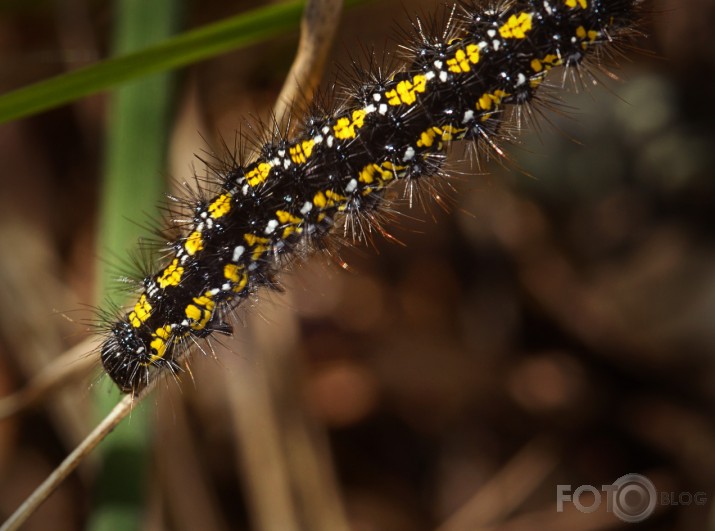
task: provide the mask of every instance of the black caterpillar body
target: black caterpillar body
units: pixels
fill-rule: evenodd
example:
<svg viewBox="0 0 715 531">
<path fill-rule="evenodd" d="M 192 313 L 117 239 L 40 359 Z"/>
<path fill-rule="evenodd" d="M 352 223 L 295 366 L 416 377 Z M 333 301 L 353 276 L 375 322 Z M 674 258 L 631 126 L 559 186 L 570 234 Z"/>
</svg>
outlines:
<svg viewBox="0 0 715 531">
<path fill-rule="evenodd" d="M 169 257 L 144 279 L 143 291 L 133 308 L 113 322 L 100 354 L 105 370 L 124 392 L 136 392 L 146 385 L 158 370 L 181 371 L 179 361 L 189 342 L 216 332 L 231 333 L 224 316 L 260 287 L 273 284 L 273 278 L 295 251 L 316 249 L 338 221 L 348 216 L 370 217 L 381 212 L 386 188 L 394 182 L 438 177 L 450 143 L 462 139 L 491 141 L 506 117 L 505 108 L 531 103 L 548 70 L 556 66 L 575 67 L 633 29 L 640 0 L 513 0 L 480 10 L 474 3 L 458 4 L 446 28 L 438 37 L 418 36 L 410 64 L 387 80 L 366 71 L 362 85 L 348 88 L 351 95 L 337 107 L 341 111 L 312 116 L 293 137 L 264 144 L 257 159 L 248 165 L 237 164 L 220 173 L 219 191 L 209 198 L 196 201 L 190 206 L 192 221 L 170 245 Z"/>
</svg>

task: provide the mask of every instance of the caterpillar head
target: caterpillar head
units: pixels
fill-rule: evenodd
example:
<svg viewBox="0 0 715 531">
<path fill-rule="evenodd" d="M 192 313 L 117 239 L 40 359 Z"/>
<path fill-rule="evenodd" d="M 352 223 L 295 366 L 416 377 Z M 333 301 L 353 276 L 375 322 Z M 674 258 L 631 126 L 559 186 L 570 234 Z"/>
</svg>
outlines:
<svg viewBox="0 0 715 531">
<path fill-rule="evenodd" d="M 151 336 L 146 327 L 136 328 L 125 320 L 119 320 L 112 328 L 108 337 L 101 347 L 101 361 L 106 372 L 124 393 L 134 393 L 139 391 L 149 383 L 151 374 L 162 365 L 167 365 L 174 373 L 177 369 L 176 364 L 166 358 L 157 359 L 150 346 Z"/>
</svg>

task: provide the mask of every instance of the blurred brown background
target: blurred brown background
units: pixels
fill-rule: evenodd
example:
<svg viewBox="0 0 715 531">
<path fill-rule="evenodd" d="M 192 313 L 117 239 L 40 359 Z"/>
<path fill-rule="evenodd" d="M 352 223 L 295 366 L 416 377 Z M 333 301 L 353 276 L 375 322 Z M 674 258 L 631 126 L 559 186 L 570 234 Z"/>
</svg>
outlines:
<svg viewBox="0 0 715 531">
<path fill-rule="evenodd" d="M 281 520 L 301 529 L 391 530 L 466 529 L 616 529 L 629 527 L 604 510 L 582 515 L 567 503 L 565 513 L 556 513 L 557 484 L 603 486 L 632 471 L 647 475 L 661 492 L 706 492 L 705 506 L 661 506 L 637 529 L 715 529 L 715 325 L 715 241 L 712 236 L 715 152 L 715 48 L 711 45 L 715 6 L 711 0 L 652 1 L 641 39 L 605 67 L 621 79 L 592 70 L 606 84 L 559 95 L 565 105 L 557 112 L 544 111 L 507 151 L 510 160 L 459 164 L 460 147 L 453 155 L 450 208 L 407 209 L 391 233 L 400 245 L 377 236 L 373 246 L 341 250 L 348 272 L 321 254 L 284 277 L 287 295 L 270 295 L 239 313 L 245 325 L 217 361 L 197 353 L 181 386 L 168 382 L 147 401 L 155 428 L 147 502 L 146 529 L 276 529 Z M 104 96 L 98 96 L 0 127 L 0 305 L 0 395 L 10 395 L 55 357 L 83 338 L 98 257 L 94 244 L 98 181 L 101 172 Z M 221 135 L 229 139 L 247 114 L 266 116 L 290 64 L 295 35 L 197 65 L 183 73 L 168 173 L 179 181 L 189 175 L 192 156 Z M 8 5 L 0 16 L 0 93 L 105 57 L 112 11 L 101 2 L 71 0 Z M 7 516 L 92 426 L 89 389 L 94 375 L 72 382 L 70 397 L 51 395 L 45 403 L 0 425 L 0 516 Z M 396 21 L 406 24 L 407 13 L 430 11 L 437 2 L 382 2 L 346 12 L 333 60 L 343 64 L 362 47 L 395 49 Z M 26 529 L 81 529 L 92 509 L 93 465 L 89 461 L 33 518 Z M 209 0 L 189 3 L 188 27 L 199 26 L 260 3 Z"/>
</svg>

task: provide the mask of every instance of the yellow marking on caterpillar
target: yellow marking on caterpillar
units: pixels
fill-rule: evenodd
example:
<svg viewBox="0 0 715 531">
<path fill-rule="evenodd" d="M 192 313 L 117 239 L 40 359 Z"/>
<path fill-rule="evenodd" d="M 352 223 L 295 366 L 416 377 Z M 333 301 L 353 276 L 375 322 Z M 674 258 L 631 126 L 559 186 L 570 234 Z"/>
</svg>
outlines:
<svg viewBox="0 0 715 531">
<path fill-rule="evenodd" d="M 290 157 L 293 162 L 297 164 L 302 164 L 306 163 L 311 156 L 315 145 L 315 141 L 311 139 L 303 141 L 289 148 Z"/>
<path fill-rule="evenodd" d="M 157 282 L 162 289 L 164 289 L 170 286 L 178 286 L 182 278 L 185 268 L 179 265 L 179 259 L 175 258 L 169 266 L 165 268 L 157 280 Z"/>
<path fill-rule="evenodd" d="M 467 132 L 467 128 L 459 128 L 449 125 L 445 125 L 447 126 L 442 127 L 442 140 L 447 142 L 451 141 L 455 138 L 462 138 L 465 133 Z"/>
<path fill-rule="evenodd" d="M 252 255 L 251 256 L 254 261 L 259 259 L 264 252 L 268 249 L 269 239 L 257 236 L 249 233 L 244 235 L 244 239 L 249 246 L 253 247 Z"/>
<path fill-rule="evenodd" d="M 482 95 L 479 99 L 476 104 L 476 108 L 479 110 L 486 110 L 488 111 L 499 106 L 504 98 L 508 96 L 509 94 L 502 90 L 497 90 L 492 93 L 486 93 Z"/>
<path fill-rule="evenodd" d="M 151 355 L 150 363 L 154 363 L 163 358 L 166 353 L 168 340 L 171 336 L 171 325 L 166 325 L 157 329 L 152 335 L 152 340 L 150 343 L 150 348 L 156 353 Z"/>
<path fill-rule="evenodd" d="M 505 24 L 504 24 L 499 28 L 499 32 L 502 38 L 509 39 L 509 38 L 520 39 L 524 39 L 533 26 L 532 25 L 533 14 L 531 13 L 522 12 L 517 15 L 515 14 L 511 15 Z"/>
<path fill-rule="evenodd" d="M 545 70 L 547 71 L 554 67 L 561 65 L 562 62 L 559 56 L 555 54 L 549 54 L 541 59 L 534 58 L 531 62 L 531 67 L 533 71 L 539 73 Z"/>
<path fill-rule="evenodd" d="M 396 177 L 397 173 L 406 169 L 406 166 L 398 166 L 389 161 L 385 161 L 379 164 L 372 163 L 365 166 L 359 173 L 358 181 L 368 184 L 374 183 L 376 176 L 381 186 Z"/>
<path fill-rule="evenodd" d="M 447 125 L 442 127 L 437 126 L 433 126 L 420 134 L 420 137 L 417 141 L 417 147 L 431 147 L 434 143 L 435 138 L 439 137 L 440 141 L 437 149 L 442 150 L 443 146 L 443 142 L 450 142 L 456 138 L 460 138 L 466 132 L 466 128 L 457 128 L 451 125 Z"/>
<path fill-rule="evenodd" d="M 385 92 L 385 96 L 387 99 L 387 103 L 392 106 L 397 106 L 401 104 L 411 105 L 416 101 L 418 93 L 423 93 L 426 91 L 427 79 L 424 75 L 420 74 L 415 76 L 410 80 L 404 80 L 399 82 L 394 89 Z"/>
<path fill-rule="evenodd" d="M 229 280 L 233 282 L 238 282 L 240 278 L 239 273 L 240 267 L 236 264 L 226 264 L 224 268 L 224 277 Z"/>
<path fill-rule="evenodd" d="M 565 0 L 565 5 L 570 8 L 574 8 L 578 6 L 585 10 L 588 6 L 588 1 L 586 0 Z"/>
<path fill-rule="evenodd" d="M 170 325 L 166 325 L 156 330 L 154 335 L 163 339 L 168 340 L 171 335 L 171 327 Z"/>
<path fill-rule="evenodd" d="M 184 247 L 187 253 L 191 256 L 204 249 L 204 243 L 200 231 L 193 231 L 187 238 L 185 242 Z"/>
<path fill-rule="evenodd" d="M 276 212 L 276 216 L 280 223 L 283 224 L 289 223 L 294 224 L 299 224 L 302 220 L 302 219 L 286 211 L 280 210 Z"/>
<path fill-rule="evenodd" d="M 363 168 L 359 173 L 359 177 L 358 178 L 360 182 L 367 183 L 371 183 L 374 181 L 375 175 L 380 169 L 379 165 L 372 163 Z"/>
<path fill-rule="evenodd" d="M 367 111 L 363 109 L 353 110 L 351 118 L 345 117 L 339 118 L 333 128 L 334 132 L 336 138 L 342 140 L 354 138 L 356 137 L 356 130 L 363 127 Z"/>
<path fill-rule="evenodd" d="M 317 208 L 322 209 L 326 207 L 327 203 L 327 199 L 322 191 L 318 191 L 314 196 L 312 201 L 313 203 Z"/>
<path fill-rule="evenodd" d="M 576 31 L 576 36 L 582 41 L 581 45 L 582 49 L 586 50 L 590 44 L 592 44 L 597 40 L 600 35 L 598 31 L 594 30 L 586 30 L 584 26 L 579 26 Z"/>
<path fill-rule="evenodd" d="M 407 166 L 398 166 L 387 160 L 379 164 L 369 164 L 362 169 L 358 175 L 358 180 L 366 184 L 372 184 L 376 179 L 378 182 L 378 189 L 384 187 L 386 183 L 398 176 L 398 173 L 407 169 Z M 370 195 L 376 187 L 372 186 L 366 186 L 362 195 Z"/>
<path fill-rule="evenodd" d="M 271 169 L 271 165 L 265 162 L 257 163 L 257 166 L 246 174 L 246 180 L 249 185 L 254 187 L 266 181 L 267 180 Z"/>
<path fill-rule="evenodd" d="M 420 137 L 417 142 L 418 147 L 430 147 L 434 144 L 434 139 L 438 131 L 435 131 L 436 127 L 431 127 L 420 134 Z"/>
<path fill-rule="evenodd" d="M 319 209 L 329 208 L 338 205 L 340 205 L 338 209 L 340 212 L 346 208 L 345 200 L 347 202 L 347 198 L 331 190 L 327 190 L 324 192 L 320 191 L 315 194 L 312 203 Z"/>
<path fill-rule="evenodd" d="M 296 216 L 286 211 L 280 210 L 276 212 L 276 216 L 279 222 L 284 225 L 289 223 L 289 226 L 285 227 L 283 231 L 282 238 L 286 238 L 294 233 L 301 233 L 303 229 L 300 225 L 303 221 L 302 218 Z"/>
<path fill-rule="evenodd" d="M 142 324 L 148 320 L 152 313 L 152 307 L 145 294 L 141 294 L 139 301 L 135 305 L 134 310 L 129 313 L 128 320 L 134 328 L 139 328 Z"/>
<path fill-rule="evenodd" d="M 490 118 L 497 110 L 503 99 L 510 95 L 502 90 L 498 89 L 491 93 L 484 93 L 479 99 L 476 104 L 476 109 L 483 111 L 489 111 L 480 118 L 480 121 L 484 122 L 490 119 Z"/>
<path fill-rule="evenodd" d="M 457 74 L 469 72 L 472 64 L 477 64 L 480 59 L 479 45 L 475 44 L 470 44 L 464 49 L 461 48 L 455 51 L 455 56 L 446 61 L 450 71 Z"/>
<path fill-rule="evenodd" d="M 216 304 L 211 293 L 207 291 L 203 296 L 193 298 L 193 303 L 187 305 L 185 309 L 185 315 L 192 321 L 190 325 L 192 330 L 203 330 L 207 325 L 213 314 Z"/>
<path fill-rule="evenodd" d="M 347 198 L 331 190 L 326 190 L 325 195 L 328 200 L 328 206 L 333 206 L 338 205 L 338 211 L 344 211 L 347 206 L 346 202 Z"/>
<path fill-rule="evenodd" d="M 248 282 L 248 274 L 243 266 L 235 264 L 226 264 L 224 268 L 224 277 L 229 280 L 234 284 L 232 291 L 237 293 L 242 291 L 246 286 Z"/>
<path fill-rule="evenodd" d="M 225 215 L 230 211 L 231 207 L 231 194 L 226 193 L 219 196 L 209 205 L 208 210 L 209 213 L 212 218 L 217 219 Z"/>
</svg>

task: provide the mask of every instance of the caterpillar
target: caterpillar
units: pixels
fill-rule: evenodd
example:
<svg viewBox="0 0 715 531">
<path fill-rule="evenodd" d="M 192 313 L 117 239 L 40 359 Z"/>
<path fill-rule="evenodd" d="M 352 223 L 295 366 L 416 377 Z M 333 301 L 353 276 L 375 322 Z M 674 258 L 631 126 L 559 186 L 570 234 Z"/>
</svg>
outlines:
<svg viewBox="0 0 715 531">
<path fill-rule="evenodd" d="M 197 339 L 233 332 L 227 316 L 260 288 L 277 286 L 275 277 L 291 259 L 321 248 L 329 235 L 340 224 L 355 226 L 374 221 L 390 204 L 388 192 L 395 182 L 413 183 L 446 177 L 444 166 L 450 147 L 456 140 L 493 145 L 508 121 L 509 111 L 533 102 L 548 72 L 555 67 L 575 68 L 630 32 L 637 18 L 640 0 L 512 0 L 485 9 L 470 1 L 456 4 L 443 28 L 427 34 L 419 23 L 405 66 L 391 74 L 370 70 L 358 73 L 355 83 L 343 87 L 347 96 L 330 107 L 315 105 L 290 135 L 277 133 L 261 147 L 256 159 L 244 164 L 240 157 L 227 167 L 216 168 L 217 189 L 182 201 L 189 221 L 169 228 L 181 235 L 167 239 L 166 258 L 143 278 L 136 303 L 106 326 L 107 336 L 100 350 L 104 370 L 123 392 L 136 393 L 158 373 L 179 373 L 186 350 Z"/>
</svg>

